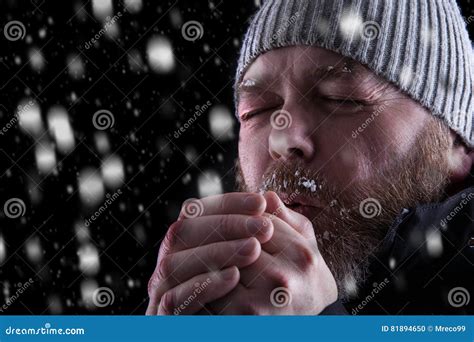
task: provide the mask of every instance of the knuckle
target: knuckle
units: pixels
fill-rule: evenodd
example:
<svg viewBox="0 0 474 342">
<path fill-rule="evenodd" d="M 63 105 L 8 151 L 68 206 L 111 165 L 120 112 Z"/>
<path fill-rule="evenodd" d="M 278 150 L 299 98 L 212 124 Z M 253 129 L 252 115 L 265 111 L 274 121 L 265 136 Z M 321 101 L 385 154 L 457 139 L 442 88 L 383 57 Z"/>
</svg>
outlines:
<svg viewBox="0 0 474 342">
<path fill-rule="evenodd" d="M 161 298 L 160 300 L 160 304 L 161 312 L 166 315 L 170 315 L 173 313 L 175 306 L 175 301 L 174 294 L 172 290 L 168 290 L 170 291 L 165 292 Z"/>
<path fill-rule="evenodd" d="M 303 230 L 309 232 L 314 231 L 313 224 L 308 220 L 304 220 L 303 223 Z"/>
<path fill-rule="evenodd" d="M 163 239 L 160 249 L 161 252 L 165 254 L 169 252 L 176 243 L 178 231 L 180 225 L 176 222 L 169 227 L 169 228 Z"/>
<path fill-rule="evenodd" d="M 317 262 L 317 258 L 316 253 L 307 246 L 302 244 L 299 244 L 295 246 L 295 248 L 296 260 L 294 261 L 298 268 L 302 270 L 302 271 L 306 271 L 310 269 L 315 266 Z"/>
<path fill-rule="evenodd" d="M 153 272 L 153 273 L 149 280 L 148 285 L 148 294 L 151 298 L 154 291 L 159 285 L 159 281 L 158 276 L 156 272 Z"/>
<path fill-rule="evenodd" d="M 221 215 L 219 221 L 219 228 L 223 230 L 229 230 L 231 229 L 231 225 L 232 221 L 230 215 Z"/>
<path fill-rule="evenodd" d="M 222 237 L 224 237 L 225 240 L 227 240 L 229 236 L 232 236 L 233 229 L 231 225 L 231 223 L 233 220 L 230 216 L 226 215 L 220 219 L 219 226 L 220 224 L 218 231 Z"/>
<path fill-rule="evenodd" d="M 230 215 L 221 215 L 216 223 L 217 223 L 217 227 L 215 227 L 215 230 L 218 235 L 219 236 L 223 238 L 223 240 L 227 240 L 229 236 L 232 236 L 233 230 L 233 226 L 234 218 Z"/>
<path fill-rule="evenodd" d="M 230 205 L 230 200 L 229 196 L 223 195 L 220 201 L 219 202 L 219 212 L 224 212 L 226 208 Z"/>
<path fill-rule="evenodd" d="M 171 276 L 172 272 L 172 261 L 170 257 L 168 256 L 164 256 L 159 263 L 157 272 L 158 274 L 158 278 L 163 280 L 167 279 Z"/>
<path fill-rule="evenodd" d="M 212 271 L 218 268 L 218 264 L 220 259 L 221 251 L 221 247 L 218 245 L 214 246 L 208 246 L 205 251 L 205 260 L 205 265 L 208 270 L 208 271 Z"/>
<path fill-rule="evenodd" d="M 273 271 L 270 277 L 272 282 L 273 282 L 275 288 L 279 287 L 288 288 L 290 287 L 290 277 L 286 274 L 280 271 Z"/>
</svg>

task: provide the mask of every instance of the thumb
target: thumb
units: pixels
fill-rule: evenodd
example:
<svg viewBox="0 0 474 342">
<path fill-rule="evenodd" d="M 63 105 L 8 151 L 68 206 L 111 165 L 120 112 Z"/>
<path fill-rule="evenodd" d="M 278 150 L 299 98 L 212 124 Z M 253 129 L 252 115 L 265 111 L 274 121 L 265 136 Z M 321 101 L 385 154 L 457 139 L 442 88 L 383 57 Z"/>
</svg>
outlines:
<svg viewBox="0 0 474 342">
<path fill-rule="evenodd" d="M 313 226 L 311 222 L 307 217 L 288 208 L 275 192 L 271 191 L 264 194 L 267 204 L 265 211 L 267 213 L 275 216 L 286 222 L 288 224 L 307 239 L 315 240 L 315 234 Z"/>
</svg>

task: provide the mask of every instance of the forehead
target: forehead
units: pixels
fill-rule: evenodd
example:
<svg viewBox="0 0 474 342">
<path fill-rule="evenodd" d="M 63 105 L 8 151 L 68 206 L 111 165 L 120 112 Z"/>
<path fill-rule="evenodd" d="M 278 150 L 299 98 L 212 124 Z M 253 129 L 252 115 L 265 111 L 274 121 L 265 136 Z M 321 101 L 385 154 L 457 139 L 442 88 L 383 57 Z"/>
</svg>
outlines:
<svg viewBox="0 0 474 342">
<path fill-rule="evenodd" d="M 335 80 L 343 78 L 347 81 L 345 76 L 350 76 L 351 79 L 356 80 L 375 76 L 369 69 L 352 59 L 348 58 L 336 53 L 322 48 L 310 46 L 293 46 L 271 50 L 259 56 L 247 69 L 241 80 L 240 85 L 247 80 L 251 80 L 257 83 L 271 83 L 285 78 L 291 80 L 303 80 L 307 79 L 312 80 L 320 79 Z"/>
</svg>

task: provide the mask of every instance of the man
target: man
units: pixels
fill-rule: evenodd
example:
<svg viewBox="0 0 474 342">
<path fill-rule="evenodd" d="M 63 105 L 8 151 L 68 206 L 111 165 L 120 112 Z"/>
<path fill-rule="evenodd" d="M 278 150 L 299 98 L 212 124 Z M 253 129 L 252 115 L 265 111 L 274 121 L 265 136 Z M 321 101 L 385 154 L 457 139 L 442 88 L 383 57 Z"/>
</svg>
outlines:
<svg viewBox="0 0 474 342">
<path fill-rule="evenodd" d="M 474 189 L 470 173 L 474 159 L 472 79 L 473 63 L 470 41 L 455 0 L 317 0 L 311 1 L 267 0 L 253 18 L 243 44 L 236 77 L 236 105 L 240 126 L 238 177 L 240 192 L 187 201 L 177 221 L 172 224 L 161 246 L 156 269 L 149 283 L 150 301 L 147 314 L 353 314 L 458 314 L 473 313 L 474 276 Z"/>
</svg>

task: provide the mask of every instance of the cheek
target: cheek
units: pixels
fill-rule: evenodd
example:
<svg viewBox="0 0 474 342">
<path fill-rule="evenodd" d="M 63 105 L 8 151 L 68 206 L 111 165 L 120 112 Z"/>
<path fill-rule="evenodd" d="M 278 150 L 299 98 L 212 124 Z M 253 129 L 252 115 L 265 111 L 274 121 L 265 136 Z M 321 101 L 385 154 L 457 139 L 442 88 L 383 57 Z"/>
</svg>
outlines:
<svg viewBox="0 0 474 342">
<path fill-rule="evenodd" d="M 370 178 L 373 172 L 370 147 L 371 146 L 365 139 L 353 136 L 354 127 L 356 127 L 355 123 L 348 120 L 321 126 L 319 133 L 316 133 L 316 145 L 317 151 L 315 155 L 315 163 L 326 178 L 340 189 L 348 187 L 351 183 L 363 181 Z"/>
<path fill-rule="evenodd" d="M 394 113 L 384 113 L 377 118 L 375 123 L 373 121 L 357 139 L 361 143 L 357 145 L 362 153 L 367 156 L 370 161 L 373 168 L 380 169 L 390 167 L 392 163 L 402 159 L 412 151 L 417 137 L 423 130 L 427 122 L 415 116 L 411 117 L 405 113 L 400 112 Z"/>
<path fill-rule="evenodd" d="M 426 122 L 419 121 L 415 120 L 403 120 L 394 121 L 394 120 L 389 121 L 384 127 L 386 132 L 385 137 L 386 144 L 394 155 L 401 157 L 409 153 L 412 149 L 414 144 L 417 137 L 423 130 L 426 124 Z"/>
<path fill-rule="evenodd" d="M 261 183 L 262 177 L 263 174 L 270 164 L 272 160 L 268 152 L 268 134 L 266 137 L 264 133 L 260 133 L 253 131 L 249 131 L 241 129 L 240 131 L 239 148 L 239 158 L 242 171 L 245 182 L 252 191 L 257 191 Z"/>
<path fill-rule="evenodd" d="M 317 158 L 322 160 L 316 164 L 320 165 L 324 165 L 321 169 L 321 171 L 328 180 L 342 190 L 348 187 L 355 182 L 360 182 L 370 178 L 371 176 L 371 163 L 361 151 L 353 144 L 348 143 L 340 145 L 338 149 L 334 150 L 331 146 Z"/>
</svg>

